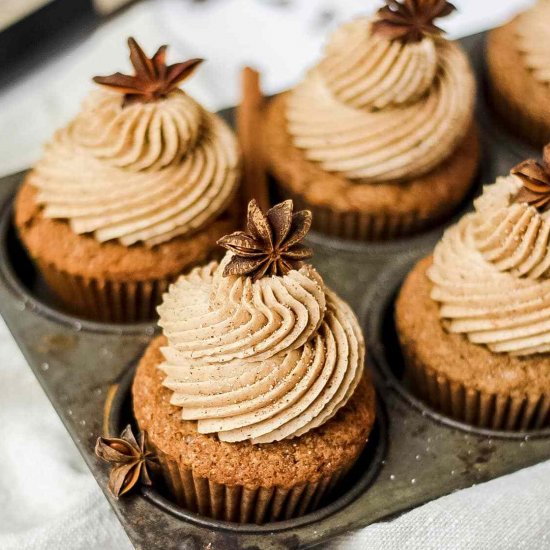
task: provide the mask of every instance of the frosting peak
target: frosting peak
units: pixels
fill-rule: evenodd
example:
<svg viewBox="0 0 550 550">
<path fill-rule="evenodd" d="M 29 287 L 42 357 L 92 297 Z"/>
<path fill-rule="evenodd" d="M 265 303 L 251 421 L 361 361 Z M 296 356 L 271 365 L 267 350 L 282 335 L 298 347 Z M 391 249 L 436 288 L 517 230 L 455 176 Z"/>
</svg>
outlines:
<svg viewBox="0 0 550 550">
<path fill-rule="evenodd" d="M 371 111 L 408 104 L 417 100 L 431 87 L 437 72 L 438 62 L 436 46 L 432 38 L 425 38 L 418 42 L 404 45 L 399 41 L 391 41 L 372 33 L 372 22 L 366 26 L 359 21 L 336 30 L 326 49 L 325 56 L 319 65 L 319 71 L 327 86 L 338 100 L 353 108 Z"/>
<path fill-rule="evenodd" d="M 550 213 L 540 213 L 533 207 L 523 202 L 516 202 L 522 183 L 518 177 L 512 175 L 505 178 L 499 178 L 495 184 L 485 187 L 483 195 L 475 201 L 475 213 L 465 215 L 460 222 L 447 230 L 434 252 L 434 261 L 428 275 L 434 284 L 432 298 L 441 303 L 440 314 L 448 331 L 466 334 L 471 342 L 487 345 L 493 352 L 504 352 L 516 355 L 550 352 Z"/>
<path fill-rule="evenodd" d="M 233 256 L 229 251 L 220 265 L 214 263 L 196 269 L 173 284 L 159 309 L 160 323 L 169 343 L 162 351 L 166 361 L 159 367 L 167 374 L 164 384 L 174 392 L 170 402 L 182 408 L 183 419 L 197 420 L 199 433 L 216 433 L 222 441 L 250 440 L 255 443 L 265 443 L 300 435 L 324 423 L 340 409 L 351 396 L 363 372 L 364 344 L 357 321 L 350 308 L 328 289 L 315 269 L 307 264 L 282 276 L 263 277 L 253 282 L 250 277 L 221 275 Z"/>
<path fill-rule="evenodd" d="M 287 127 L 296 147 L 303 149 L 307 158 L 318 163 L 327 171 L 341 173 L 350 179 L 360 182 L 371 182 L 409 179 L 427 172 L 445 160 L 463 139 L 471 123 L 474 102 L 475 82 L 465 54 L 453 43 L 437 38 L 425 37 L 419 42 L 404 43 L 398 40 L 389 40 L 373 31 L 374 19 L 359 18 L 339 28 L 328 43 L 324 58 L 289 95 L 287 106 Z"/>
<path fill-rule="evenodd" d="M 185 154 L 196 146 L 203 122 L 204 112 L 198 103 L 181 90 L 171 92 L 166 98 L 150 103 L 137 103 L 121 108 L 119 94 L 96 89 L 84 102 L 81 111 L 70 124 L 68 130 L 75 145 L 87 150 L 96 158 L 115 166 L 138 172 L 142 170 L 157 170 L 181 161 Z"/>
</svg>

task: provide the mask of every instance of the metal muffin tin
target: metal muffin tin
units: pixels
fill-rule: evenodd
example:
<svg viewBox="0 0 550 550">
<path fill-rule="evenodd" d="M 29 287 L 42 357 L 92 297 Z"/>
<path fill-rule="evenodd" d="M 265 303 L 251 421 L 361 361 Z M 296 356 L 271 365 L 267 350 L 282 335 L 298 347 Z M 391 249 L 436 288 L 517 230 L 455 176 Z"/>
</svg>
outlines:
<svg viewBox="0 0 550 550">
<path fill-rule="evenodd" d="M 94 455 L 95 439 L 102 433 L 114 434 L 132 420 L 130 387 L 137 359 L 156 331 L 154 324 L 117 325 L 91 322 L 62 312 L 37 274 L 17 238 L 13 225 L 13 196 L 24 175 L 20 173 L 3 179 L 0 189 L 0 311 L 32 369 L 100 485 L 136 549 L 239 549 L 249 548 L 272 549 L 303 548 L 324 542 L 338 534 L 392 517 L 432 499 L 550 458 L 550 430 L 520 433 L 485 431 L 457 422 L 429 409 L 402 385 L 392 328 L 393 299 L 402 280 L 416 259 L 428 253 L 442 233 L 443 227 L 406 239 L 385 243 L 366 244 L 342 241 L 311 234 L 309 240 L 317 252 L 313 260 L 326 282 L 354 307 L 365 328 L 369 364 L 374 370 L 379 400 L 377 424 L 368 445 L 346 485 L 319 510 L 301 518 L 258 526 L 215 521 L 183 510 L 165 497 L 161 486 L 149 488 L 115 502 L 106 490 L 108 470 Z M 491 182 L 523 158 L 538 156 L 538 152 L 512 138 L 491 115 L 484 99 L 483 33 L 462 40 L 475 68 L 480 88 L 476 117 L 482 134 L 483 160 L 480 181 Z"/>
</svg>

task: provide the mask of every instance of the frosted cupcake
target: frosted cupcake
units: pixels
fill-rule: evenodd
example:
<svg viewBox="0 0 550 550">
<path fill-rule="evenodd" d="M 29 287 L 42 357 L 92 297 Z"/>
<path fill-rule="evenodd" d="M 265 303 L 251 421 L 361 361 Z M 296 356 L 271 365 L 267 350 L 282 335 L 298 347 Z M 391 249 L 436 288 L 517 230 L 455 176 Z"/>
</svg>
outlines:
<svg viewBox="0 0 550 550">
<path fill-rule="evenodd" d="M 539 0 L 532 8 L 517 16 L 506 24 L 490 32 L 487 42 L 487 60 L 492 102 L 502 119 L 515 133 L 536 146 L 542 146 L 550 140 L 550 43 L 547 30 L 550 25 L 550 0 Z"/>
<path fill-rule="evenodd" d="M 409 374 L 417 391 L 435 407 L 454 417 L 479 426 L 500 429 L 532 429 L 550 424 L 550 150 L 547 145 L 542 165 L 531 159 L 515 167 L 510 175 L 485 188 L 483 194 L 475 203 L 475 212 L 465 215 L 459 223 L 447 230 L 431 257 L 422 260 L 413 270 L 404 284 L 397 303 L 396 316 L 397 328 Z"/>
<path fill-rule="evenodd" d="M 309 211 L 292 212 L 292 201 L 285 201 L 264 215 L 253 201 L 249 206 L 247 229 L 222 238 L 220 244 L 230 250 L 221 262 L 194 269 L 171 286 L 159 310 L 163 335 L 152 342 L 139 363 L 133 387 L 134 414 L 142 431 L 146 431 L 172 495 L 182 506 L 208 516 L 231 521 L 260 523 L 294 517 L 313 510 L 340 482 L 354 464 L 369 438 L 375 415 L 374 388 L 364 369 L 364 342 L 358 322 L 350 307 L 324 285 L 322 278 L 306 261 L 312 251 L 299 243 L 312 223 Z"/>
<path fill-rule="evenodd" d="M 218 116 L 207 111 L 177 86 L 200 65 L 200 58 L 166 66 L 166 45 L 162 47 L 149 59 L 133 39 L 129 39 L 130 56 L 136 75 L 117 74 L 93 79 L 101 85 L 86 98 L 78 115 L 65 127 L 57 131 L 46 146 L 44 155 L 25 179 L 16 199 L 15 221 L 21 240 L 50 287 L 70 310 L 85 317 L 111 321 L 133 321 L 151 319 L 164 290 L 180 273 L 210 258 L 215 240 L 234 227 L 235 217 L 233 203 L 239 180 L 239 154 L 235 136 Z"/>
<path fill-rule="evenodd" d="M 373 17 L 357 19 L 339 28 L 330 39 L 322 59 L 293 90 L 277 97 L 269 106 L 265 121 L 266 149 L 271 172 L 282 194 L 313 211 L 316 229 L 328 234 L 351 239 L 380 240 L 409 235 L 433 225 L 449 216 L 465 198 L 473 183 L 478 163 L 479 147 L 473 120 L 475 81 L 466 55 L 456 43 L 445 40 L 433 21 L 450 13 L 455 8 L 447 2 L 392 0 Z"/>
</svg>

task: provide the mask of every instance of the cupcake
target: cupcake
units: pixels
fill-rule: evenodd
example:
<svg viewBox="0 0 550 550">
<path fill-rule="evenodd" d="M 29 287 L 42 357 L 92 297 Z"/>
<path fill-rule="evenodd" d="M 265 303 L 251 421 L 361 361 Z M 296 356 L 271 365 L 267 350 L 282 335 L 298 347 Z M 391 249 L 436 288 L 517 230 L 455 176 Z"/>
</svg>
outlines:
<svg viewBox="0 0 550 550">
<path fill-rule="evenodd" d="M 396 307 L 396 323 L 407 372 L 415 390 L 435 408 L 455 418 L 480 427 L 509 430 L 524 430 L 547 426 L 550 421 L 550 148 L 546 146 L 542 165 L 531 159 L 515 167 L 509 175 L 484 188 L 483 194 L 475 203 L 475 211 L 464 216 L 458 223 L 447 230 L 431 257 L 421 260 L 407 278 L 400 292 Z"/>
<path fill-rule="evenodd" d="M 214 241 L 234 228 L 236 220 L 234 200 L 239 180 L 239 152 L 234 134 L 218 116 L 207 111 L 177 86 L 191 75 L 202 60 L 195 59 L 166 66 L 166 45 L 162 47 L 149 59 L 136 42 L 129 38 L 130 58 L 135 71 L 135 76 L 119 74 L 93 78 L 100 86 L 89 94 L 76 117 L 65 127 L 57 131 L 46 146 L 44 155 L 26 177 L 18 193 L 15 205 L 15 222 L 20 239 L 50 288 L 71 312 L 92 319 L 124 322 L 148 320 L 153 316 L 163 293 L 179 274 L 211 259 Z"/>
<path fill-rule="evenodd" d="M 364 343 L 359 324 L 350 307 L 326 286 L 315 269 L 303 261 L 311 256 L 311 250 L 299 243 L 310 227 L 311 213 L 304 211 L 294 213 L 291 200 L 277 205 L 264 215 L 253 200 L 249 205 L 247 229 L 222 238 L 219 243 L 229 250 L 220 263 L 212 262 L 180 277 L 164 296 L 159 312 L 163 334 L 152 341 L 139 363 L 133 386 L 133 408 L 140 430 L 146 433 L 172 497 L 183 507 L 217 519 L 247 523 L 259 523 L 295 517 L 315 509 L 326 495 L 337 488 L 360 454 L 368 440 L 375 417 L 375 395 L 370 377 L 364 371 Z"/>
<path fill-rule="evenodd" d="M 271 173 L 281 193 L 313 211 L 316 229 L 329 235 L 358 240 L 384 240 L 413 234 L 446 219 L 465 198 L 473 183 L 478 163 L 479 143 L 473 120 L 475 81 L 467 56 L 456 43 L 445 40 L 433 21 L 450 13 L 455 8 L 447 2 L 390 0 L 374 17 L 357 19 L 339 28 L 330 39 L 322 59 L 295 88 L 276 97 L 269 106 L 265 117 L 266 153 Z"/>
<path fill-rule="evenodd" d="M 504 122 L 516 134 L 536 146 L 542 146 L 550 140 L 550 46 L 546 38 L 550 21 L 550 0 L 539 0 L 531 9 L 517 16 L 505 25 L 490 32 L 487 41 L 486 53 L 490 88 L 492 103 Z"/>
</svg>

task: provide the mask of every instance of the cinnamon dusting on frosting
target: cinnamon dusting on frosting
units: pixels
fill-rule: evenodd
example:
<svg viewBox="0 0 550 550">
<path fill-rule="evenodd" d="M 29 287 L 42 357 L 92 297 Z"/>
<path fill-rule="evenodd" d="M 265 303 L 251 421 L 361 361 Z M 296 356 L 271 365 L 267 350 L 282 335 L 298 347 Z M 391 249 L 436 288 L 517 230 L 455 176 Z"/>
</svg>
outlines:
<svg viewBox="0 0 550 550">
<path fill-rule="evenodd" d="M 350 307 L 326 287 L 318 272 L 308 264 L 297 265 L 281 274 L 254 278 L 246 271 L 239 275 L 227 266 L 234 265 L 235 255 L 230 250 L 221 262 L 194 269 L 171 286 L 159 308 L 160 324 L 169 344 L 161 350 L 166 361 L 159 366 L 166 375 L 163 384 L 173 391 L 171 403 L 181 408 L 184 420 L 197 420 L 199 433 L 217 433 L 220 440 L 231 442 L 249 440 L 254 443 L 266 443 L 299 436 L 325 423 L 350 399 L 362 376 L 364 363 L 364 342 L 358 322 Z M 256 222 L 273 230 L 269 236 L 277 243 L 291 242 L 290 251 L 303 231 L 297 231 L 303 220 L 299 213 L 292 215 L 291 205 L 283 203 L 269 212 L 267 218 Z M 287 220 L 279 224 L 272 221 L 279 216 Z M 249 224 L 249 230 L 257 239 L 256 229 Z M 260 266 L 265 276 L 267 270 Z"/>
<path fill-rule="evenodd" d="M 525 355 L 550 352 L 550 217 L 524 202 L 517 202 L 517 197 L 523 185 L 519 177 L 511 175 L 485 187 L 483 195 L 475 201 L 475 212 L 464 216 L 459 223 L 447 230 L 434 252 L 434 263 L 427 274 L 433 283 L 432 298 L 440 303 L 440 314 L 448 331 L 465 334 L 471 342 L 487 345 L 491 351 L 516 355 Z"/>
</svg>

